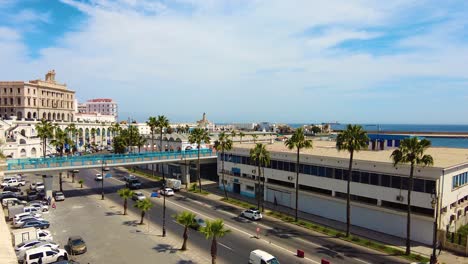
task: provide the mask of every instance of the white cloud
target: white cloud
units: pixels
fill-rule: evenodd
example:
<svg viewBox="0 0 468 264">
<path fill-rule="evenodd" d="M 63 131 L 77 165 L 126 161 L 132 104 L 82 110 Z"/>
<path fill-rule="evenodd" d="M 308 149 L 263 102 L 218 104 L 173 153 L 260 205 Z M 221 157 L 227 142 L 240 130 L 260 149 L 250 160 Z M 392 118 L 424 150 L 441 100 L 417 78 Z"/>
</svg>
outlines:
<svg viewBox="0 0 468 264">
<path fill-rule="evenodd" d="M 15 30 L 8 27 L 4 27 L 0 26 L 0 41 L 15 41 L 20 39 L 21 35 L 16 31 Z"/>
</svg>

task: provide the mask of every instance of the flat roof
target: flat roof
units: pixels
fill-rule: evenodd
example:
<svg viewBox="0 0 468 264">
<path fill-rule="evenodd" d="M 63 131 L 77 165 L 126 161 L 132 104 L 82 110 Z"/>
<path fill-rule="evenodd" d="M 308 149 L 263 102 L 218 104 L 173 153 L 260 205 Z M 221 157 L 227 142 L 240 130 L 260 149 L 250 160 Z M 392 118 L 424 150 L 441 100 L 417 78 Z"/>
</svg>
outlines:
<svg viewBox="0 0 468 264">
<path fill-rule="evenodd" d="M 458 148 L 432 147 L 427 150 L 426 154 L 432 155 L 434 162 L 433 167 L 446 168 L 465 163 L 468 163 L 468 149 Z M 336 158 L 349 159 L 349 153 L 346 151 L 338 151 L 336 148 L 336 141 L 329 141 L 313 140 L 313 149 L 305 149 L 301 150 L 301 154 Z M 394 149 L 389 149 L 385 150 L 364 150 L 354 153 L 354 159 L 357 160 L 393 163 L 390 156 Z M 266 144 L 267 149 L 271 152 L 285 152 L 296 153 L 294 149 L 290 151 L 284 144 L 284 142 L 276 142 L 272 144 Z M 236 143 L 234 147 L 244 149 L 250 149 L 254 147 L 254 144 L 246 143 L 241 143 L 243 144 Z"/>
</svg>

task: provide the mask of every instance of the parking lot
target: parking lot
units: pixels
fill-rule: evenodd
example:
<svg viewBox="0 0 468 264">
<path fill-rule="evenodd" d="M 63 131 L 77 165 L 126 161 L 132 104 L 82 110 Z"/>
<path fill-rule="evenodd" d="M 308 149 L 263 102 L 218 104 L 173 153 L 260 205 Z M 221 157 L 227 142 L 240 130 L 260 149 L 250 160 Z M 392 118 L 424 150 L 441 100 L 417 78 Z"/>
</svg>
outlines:
<svg viewBox="0 0 468 264">
<path fill-rule="evenodd" d="M 52 206 L 48 212 L 44 213 L 42 217 L 50 223 L 50 231 L 53 236 L 53 241 L 60 244 L 60 249 L 65 246 L 69 237 L 78 235 L 82 237 L 86 243 L 88 249 L 86 253 L 69 257 L 81 263 L 136 263 L 154 263 L 155 259 L 163 259 L 165 263 L 202 263 L 192 261 L 193 257 L 188 258 L 184 253 L 180 252 L 171 245 L 180 243 L 167 238 L 160 238 L 160 227 L 149 225 L 139 225 L 139 215 L 130 212 L 127 216 L 122 216 L 122 206 L 109 200 L 101 200 L 99 195 L 88 187 L 80 188 L 77 178 L 75 183 L 71 183 L 72 178 L 64 176 L 63 181 L 64 193 L 66 197 L 64 201 L 56 202 L 55 210 Z M 22 189 L 28 189 L 31 182 L 41 181 L 41 176 L 25 175 L 27 183 Z M 59 189 L 57 176 L 54 180 L 54 191 Z"/>
</svg>

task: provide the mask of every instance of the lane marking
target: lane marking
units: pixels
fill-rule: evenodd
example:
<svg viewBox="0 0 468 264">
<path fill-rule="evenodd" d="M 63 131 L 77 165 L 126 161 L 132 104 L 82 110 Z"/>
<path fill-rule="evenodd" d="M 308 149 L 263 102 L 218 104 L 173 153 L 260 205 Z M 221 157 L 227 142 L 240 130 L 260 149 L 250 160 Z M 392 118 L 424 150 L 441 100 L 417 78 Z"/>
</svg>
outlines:
<svg viewBox="0 0 468 264">
<path fill-rule="evenodd" d="M 220 242 L 218 242 L 218 244 L 228 249 L 229 250 L 230 250 L 234 252 L 235 251 L 231 248 Z"/>
</svg>

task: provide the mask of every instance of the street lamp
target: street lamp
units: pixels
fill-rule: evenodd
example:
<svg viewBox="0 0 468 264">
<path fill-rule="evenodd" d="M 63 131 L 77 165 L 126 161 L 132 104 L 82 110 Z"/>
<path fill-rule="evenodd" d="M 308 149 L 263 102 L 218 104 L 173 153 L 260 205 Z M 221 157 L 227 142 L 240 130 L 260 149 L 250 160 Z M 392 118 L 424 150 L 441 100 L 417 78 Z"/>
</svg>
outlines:
<svg viewBox="0 0 468 264">
<path fill-rule="evenodd" d="M 104 160 L 102 160 L 101 165 L 102 165 L 101 168 L 101 178 L 102 176 L 101 185 L 101 199 L 104 200 L 104 166 L 107 165 Z"/>
<path fill-rule="evenodd" d="M 163 216 L 162 233 L 162 237 L 165 237 L 166 235 L 165 221 L 166 205 L 166 189 L 165 191 L 166 186 L 166 182 L 164 180 L 163 185 L 163 193 L 164 191 L 163 200 Z"/>
<path fill-rule="evenodd" d="M 438 209 L 438 197 L 436 191 L 436 189 L 434 188 L 431 194 L 431 199 L 432 197 L 431 204 L 432 207 L 435 211 L 435 218 L 433 226 L 433 246 L 432 244 L 433 250 L 430 261 L 431 264 L 436 264 L 437 262 L 436 250 L 437 246 L 437 233 Z"/>
</svg>

